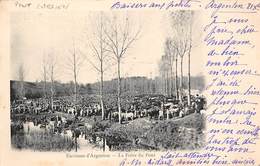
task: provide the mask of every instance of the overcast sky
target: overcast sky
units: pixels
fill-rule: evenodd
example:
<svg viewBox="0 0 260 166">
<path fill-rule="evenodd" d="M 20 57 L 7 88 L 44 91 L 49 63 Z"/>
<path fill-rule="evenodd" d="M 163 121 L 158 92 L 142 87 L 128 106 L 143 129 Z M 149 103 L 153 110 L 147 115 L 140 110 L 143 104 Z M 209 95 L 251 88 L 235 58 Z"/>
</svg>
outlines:
<svg viewBox="0 0 260 166">
<path fill-rule="evenodd" d="M 91 50 L 85 46 L 85 40 L 87 40 L 87 33 L 91 32 L 90 23 L 91 14 L 87 12 L 85 13 L 54 13 L 50 14 L 17 12 L 12 14 L 11 21 L 11 29 L 10 34 L 11 40 L 11 79 L 18 79 L 17 71 L 20 64 L 23 63 L 25 68 L 25 80 L 30 81 L 42 80 L 41 67 L 43 56 L 49 54 L 57 56 L 57 62 L 56 79 L 62 82 L 67 82 L 73 79 L 73 78 L 64 66 L 72 49 L 73 38 L 79 50 L 83 48 L 83 52 L 87 55 L 91 55 Z M 143 12 L 129 12 L 130 19 L 134 20 L 135 25 L 141 24 L 142 29 L 140 38 L 136 41 L 128 51 L 125 59 L 122 65 L 122 76 L 144 76 L 153 77 L 158 75 L 158 61 L 164 53 L 163 49 L 164 49 L 163 45 L 166 37 L 170 34 L 169 21 L 167 17 L 167 13 L 151 11 L 145 11 Z M 78 80 L 81 83 L 92 83 L 98 81 L 98 74 L 89 63 L 86 59 L 80 70 Z M 202 73 L 203 69 L 203 64 L 200 45 L 201 42 L 197 42 L 192 51 L 192 56 L 191 61 L 193 62 L 191 66 L 192 75 L 197 75 Z M 105 79 L 107 80 L 116 77 L 116 66 L 112 66 L 105 74 Z M 199 21 L 195 21 L 195 28 L 200 29 Z M 199 36 L 199 31 L 195 35 Z M 186 73 L 187 69 L 184 69 L 184 73 Z"/>
</svg>

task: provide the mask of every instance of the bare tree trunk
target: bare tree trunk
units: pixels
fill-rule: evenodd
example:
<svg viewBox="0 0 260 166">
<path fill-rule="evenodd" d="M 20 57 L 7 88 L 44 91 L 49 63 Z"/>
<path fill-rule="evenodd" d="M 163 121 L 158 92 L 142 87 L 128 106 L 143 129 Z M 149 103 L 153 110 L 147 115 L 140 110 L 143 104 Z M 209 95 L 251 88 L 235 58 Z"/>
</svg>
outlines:
<svg viewBox="0 0 260 166">
<path fill-rule="evenodd" d="M 191 106 L 191 89 L 190 74 L 190 58 L 191 46 L 190 44 L 190 49 L 188 55 L 188 106 Z"/>
<path fill-rule="evenodd" d="M 105 151 L 106 141 L 106 140 L 105 136 L 102 137 L 103 143 L 103 147 L 102 145 L 103 153 Z"/>
<path fill-rule="evenodd" d="M 166 76 L 166 95 L 169 96 L 169 72 L 167 67 Z"/>
<path fill-rule="evenodd" d="M 76 109 L 77 99 L 77 82 L 75 78 L 76 78 L 75 76 L 74 80 L 75 84 L 74 82 L 74 104 L 75 112 L 77 108 Z"/>
<path fill-rule="evenodd" d="M 102 42 L 103 38 L 103 21 L 102 17 L 103 18 L 101 14 L 100 21 L 100 73 L 101 77 L 100 75 L 101 79 L 100 77 L 101 81 L 100 79 L 101 82 L 100 87 L 100 100 L 101 106 L 102 116 L 102 120 L 105 120 L 105 112 L 104 108 L 103 95 L 103 89 L 104 85 L 103 85 L 104 69 L 103 65 L 104 59 L 104 53 L 103 40 Z M 104 139 L 103 140 L 104 142 Z"/>
<path fill-rule="evenodd" d="M 175 63 L 175 84 L 176 98 L 177 100 L 179 98 L 178 85 L 178 59 L 176 56 Z"/>
<path fill-rule="evenodd" d="M 132 83 L 132 79 L 130 77 L 129 82 L 129 88 L 131 95 L 133 91 Z"/>
<path fill-rule="evenodd" d="M 23 99 L 25 96 L 24 80 L 25 76 L 25 72 L 23 64 L 22 63 L 19 67 L 18 75 L 20 83 L 20 87 L 19 91 L 20 95 L 19 93 L 21 99 Z"/>
<path fill-rule="evenodd" d="M 161 94 L 164 94 L 164 77 L 162 73 L 159 81 L 159 85 Z"/>
<path fill-rule="evenodd" d="M 54 78 L 55 80 L 54 76 L 56 64 L 56 59 L 52 56 L 50 55 L 48 58 L 48 62 L 45 62 L 49 64 L 49 66 L 48 70 L 50 71 L 46 72 L 50 74 L 49 75 L 51 86 L 50 84 L 51 88 L 50 86 L 51 89 L 50 100 L 51 109 L 53 112 L 54 102 L 55 91 Z"/>
<path fill-rule="evenodd" d="M 44 66 L 44 72 L 43 70 L 44 74 L 43 72 L 44 76 L 44 97 L 46 100 L 47 94 L 47 88 L 46 84 L 47 80 L 47 75 L 46 66 Z M 46 65 L 45 63 L 44 65 Z"/>
<path fill-rule="evenodd" d="M 142 92 L 145 93 L 145 81 L 143 77 L 142 82 Z"/>
<path fill-rule="evenodd" d="M 51 108 L 53 112 L 53 105 L 54 91 L 54 84 L 53 71 L 53 65 L 51 68 Z"/>
<path fill-rule="evenodd" d="M 77 102 L 77 70 L 76 66 L 77 68 L 76 64 L 76 60 L 75 49 L 74 47 L 73 62 L 73 68 L 74 82 L 74 106 L 75 112 L 77 110 L 76 106 Z"/>
<path fill-rule="evenodd" d="M 103 99 L 103 72 L 101 69 L 101 73 L 99 74 L 101 74 L 101 78 L 99 79 L 101 79 L 100 86 L 100 101 L 102 113 L 102 120 L 105 120 L 105 113 Z M 104 68 L 102 66 L 102 62 L 101 64 L 101 68 Z"/>
<path fill-rule="evenodd" d="M 188 60 L 188 106 L 191 106 L 191 87 L 190 72 L 190 64 L 191 66 L 190 62 L 190 58 L 192 45 L 192 23 L 190 23 L 190 41 L 189 45 Z"/>
<path fill-rule="evenodd" d="M 47 88 L 46 84 L 46 80 L 44 80 L 44 96 L 45 100 L 47 96 L 46 89 L 47 89 L 46 86 Z"/>
<path fill-rule="evenodd" d="M 167 84 L 167 70 L 165 73 L 165 94 L 167 97 L 167 87 L 168 89 Z"/>
<path fill-rule="evenodd" d="M 171 96 L 175 95 L 174 94 L 173 91 L 174 93 L 174 76 L 173 67 L 171 67 Z"/>
<path fill-rule="evenodd" d="M 46 57 L 44 56 L 43 62 L 42 66 L 43 64 L 43 72 L 42 70 L 43 74 L 44 88 L 44 97 L 46 100 L 47 96 L 47 64 L 48 64 L 46 60 Z"/>
<path fill-rule="evenodd" d="M 163 72 L 161 82 L 161 86 L 162 94 L 165 95 L 165 77 Z"/>
<path fill-rule="evenodd" d="M 118 77 L 117 81 L 118 79 L 117 84 L 118 84 L 117 87 L 118 87 L 117 92 L 118 102 L 117 100 L 118 108 L 118 112 L 119 124 L 121 124 L 121 84 L 120 69 L 120 62 L 121 64 L 120 60 L 118 60 L 117 65 L 118 65 L 117 68 Z"/>
<path fill-rule="evenodd" d="M 24 80 L 20 80 L 20 95 L 22 99 L 23 99 L 25 95 L 24 88 Z"/>
<path fill-rule="evenodd" d="M 169 95 L 172 96 L 172 68 L 170 65 L 170 69 L 169 80 Z"/>
<path fill-rule="evenodd" d="M 77 147 L 78 149 L 77 144 L 77 137 L 75 135 L 75 150 L 77 153 Z"/>
<path fill-rule="evenodd" d="M 180 84 L 180 89 L 179 98 L 181 103 L 182 103 L 183 89 L 183 55 L 181 58 L 180 68 L 181 66 L 181 71 Z"/>
</svg>

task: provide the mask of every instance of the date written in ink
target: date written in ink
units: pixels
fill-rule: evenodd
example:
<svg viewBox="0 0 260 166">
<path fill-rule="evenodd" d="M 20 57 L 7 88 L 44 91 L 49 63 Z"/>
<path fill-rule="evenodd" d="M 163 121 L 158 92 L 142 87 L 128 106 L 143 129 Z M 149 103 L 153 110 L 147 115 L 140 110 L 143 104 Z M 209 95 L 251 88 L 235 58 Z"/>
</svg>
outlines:
<svg viewBox="0 0 260 166">
<path fill-rule="evenodd" d="M 123 159 L 119 164 L 119 166 L 141 166 L 141 161 L 137 159 L 133 159 L 127 160 L 127 158 Z"/>
</svg>

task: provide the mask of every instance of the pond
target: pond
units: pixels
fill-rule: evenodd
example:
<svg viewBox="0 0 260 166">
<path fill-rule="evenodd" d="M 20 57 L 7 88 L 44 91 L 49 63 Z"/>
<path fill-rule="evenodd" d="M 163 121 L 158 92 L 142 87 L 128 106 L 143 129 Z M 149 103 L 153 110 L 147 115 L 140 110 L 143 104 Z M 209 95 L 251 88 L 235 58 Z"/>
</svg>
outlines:
<svg viewBox="0 0 260 166">
<path fill-rule="evenodd" d="M 58 132 L 50 123 L 46 125 L 40 124 L 35 125 L 35 123 L 31 121 L 27 121 L 22 123 L 11 123 L 11 143 L 13 148 L 22 150 L 23 149 L 27 149 L 35 151 L 72 151 L 77 149 L 77 151 L 82 151 L 92 149 L 100 149 L 103 144 L 103 140 L 97 136 L 95 139 L 95 143 L 93 143 L 93 140 L 85 135 L 82 131 L 76 141 L 71 129 L 62 129 L 62 132 Z"/>
</svg>

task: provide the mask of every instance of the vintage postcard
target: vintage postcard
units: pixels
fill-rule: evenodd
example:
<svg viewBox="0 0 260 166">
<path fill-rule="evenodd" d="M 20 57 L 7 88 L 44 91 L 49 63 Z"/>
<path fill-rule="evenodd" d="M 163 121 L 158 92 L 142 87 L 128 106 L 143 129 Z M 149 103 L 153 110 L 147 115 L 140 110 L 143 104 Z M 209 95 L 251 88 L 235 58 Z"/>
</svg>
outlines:
<svg viewBox="0 0 260 166">
<path fill-rule="evenodd" d="M 137 166 L 214 165 L 225 166 L 260 165 L 259 153 L 260 147 L 259 133 L 260 129 L 259 113 L 260 91 L 260 67 L 259 55 L 260 37 L 259 33 L 260 25 L 259 20 L 260 0 L 179 0 L 143 1 L 77 0 L 73 1 L 59 0 L 0 0 L 0 22 L 1 30 L 0 49 L 1 82 L 0 95 L 1 117 L 0 162 L 2 166 L 17 165 L 50 166 L 85 165 Z"/>
</svg>

